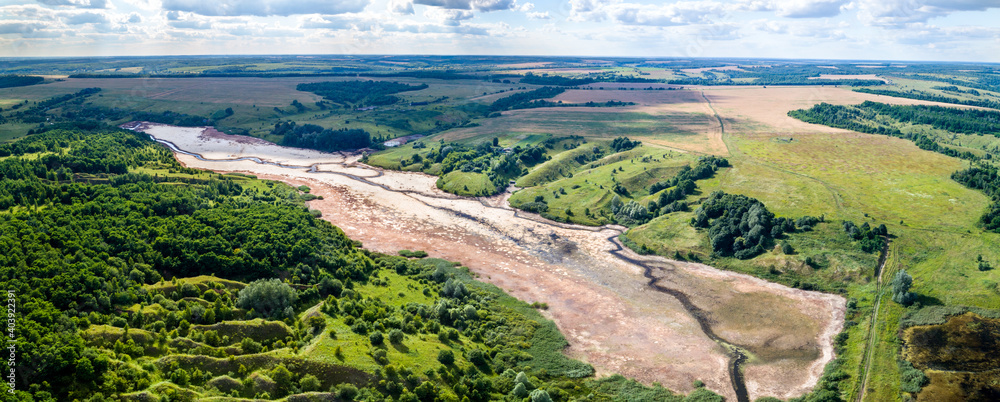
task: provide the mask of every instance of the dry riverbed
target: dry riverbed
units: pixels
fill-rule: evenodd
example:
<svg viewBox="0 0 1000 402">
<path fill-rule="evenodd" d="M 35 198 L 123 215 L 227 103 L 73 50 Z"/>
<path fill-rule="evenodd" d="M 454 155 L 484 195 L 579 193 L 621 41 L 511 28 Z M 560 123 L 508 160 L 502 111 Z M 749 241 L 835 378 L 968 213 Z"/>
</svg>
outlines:
<svg viewBox="0 0 1000 402">
<path fill-rule="evenodd" d="M 222 134 L 208 129 L 144 124 L 136 128 L 173 145 L 178 159 L 187 166 L 222 172 L 242 172 L 312 188 L 312 193 L 324 197 L 309 204 L 327 219 L 369 249 L 394 254 L 400 249 L 423 250 L 433 256 L 463 263 L 484 280 L 525 301 L 548 303 L 547 315 L 554 320 L 570 342 L 569 355 L 593 364 L 599 375 L 619 373 L 648 384 L 658 382 L 677 391 L 690 392 L 693 380 L 701 380 L 712 390 L 736 400 L 728 369 L 730 357 L 719 343 L 711 339 L 678 298 L 656 288 L 680 291 L 706 316 L 702 318 L 717 336 L 750 352 L 743 371 L 750 399 L 768 396 L 787 398 L 803 394 L 814 386 L 826 363 L 833 359 L 832 338 L 844 325 L 844 299 L 837 296 L 788 288 L 745 275 L 719 270 L 705 265 L 637 255 L 609 240 L 620 233 L 621 227 L 590 228 L 556 224 L 509 208 L 502 196 L 489 199 L 461 198 L 435 189 L 435 177 L 417 173 L 386 171 L 358 163 L 356 155 L 333 154 L 282 147 L 259 140 Z"/>
</svg>

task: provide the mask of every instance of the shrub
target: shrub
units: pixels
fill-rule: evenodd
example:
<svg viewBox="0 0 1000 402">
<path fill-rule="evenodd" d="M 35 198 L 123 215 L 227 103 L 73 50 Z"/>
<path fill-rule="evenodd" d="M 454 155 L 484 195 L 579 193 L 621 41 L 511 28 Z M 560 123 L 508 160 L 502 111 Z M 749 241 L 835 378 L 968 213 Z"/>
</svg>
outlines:
<svg viewBox="0 0 1000 402">
<path fill-rule="evenodd" d="M 336 393 L 338 397 L 345 400 L 352 401 L 358 394 L 358 388 L 352 384 L 348 383 L 337 385 Z"/>
<path fill-rule="evenodd" d="M 317 391 L 321 388 L 321 384 L 317 377 L 311 374 L 307 374 L 299 381 L 300 387 L 302 391 L 307 392 Z"/>
<path fill-rule="evenodd" d="M 391 343 L 397 344 L 401 343 L 404 339 L 404 332 L 398 329 L 394 329 L 390 331 L 389 335 L 389 339 Z"/>
<path fill-rule="evenodd" d="M 454 363 L 455 359 L 453 352 L 450 350 L 446 349 L 440 351 L 437 358 L 439 362 L 445 365 L 450 365 Z"/>
<path fill-rule="evenodd" d="M 369 339 L 372 345 L 379 346 L 377 345 L 382 345 L 384 342 L 384 337 L 382 333 L 383 332 L 375 331 L 369 335 Z"/>
<path fill-rule="evenodd" d="M 252 309 L 258 314 L 270 318 L 279 318 L 288 314 L 298 297 L 297 292 L 287 284 L 278 279 L 263 279 L 252 282 L 245 288 L 239 291 L 237 302 L 238 307 L 249 310 Z"/>
<path fill-rule="evenodd" d="M 902 268 L 894 277 L 892 281 L 892 300 L 902 305 L 907 306 L 913 303 L 916 299 L 916 295 L 908 291 L 912 284 L 912 277 Z"/>
</svg>

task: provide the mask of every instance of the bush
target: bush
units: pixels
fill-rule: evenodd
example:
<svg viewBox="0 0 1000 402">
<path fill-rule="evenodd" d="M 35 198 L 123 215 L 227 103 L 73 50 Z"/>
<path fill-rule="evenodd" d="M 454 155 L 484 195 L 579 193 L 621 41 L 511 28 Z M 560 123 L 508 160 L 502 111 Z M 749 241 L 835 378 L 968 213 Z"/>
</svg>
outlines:
<svg viewBox="0 0 1000 402">
<path fill-rule="evenodd" d="M 369 337 L 371 344 L 376 346 L 381 345 L 384 343 L 384 337 L 382 333 L 382 332 L 377 331 L 370 334 Z"/>
<path fill-rule="evenodd" d="M 398 329 L 393 329 L 389 334 L 389 339 L 391 343 L 398 344 L 402 343 L 404 339 L 404 332 Z"/>
<path fill-rule="evenodd" d="M 311 374 L 307 374 L 299 381 L 300 387 L 303 392 L 310 392 L 317 391 L 321 388 L 321 384 L 317 377 Z"/>
<path fill-rule="evenodd" d="M 905 392 L 918 393 L 929 381 L 928 377 L 921 371 L 915 368 L 910 362 L 903 360 L 898 362 L 901 378 L 900 390 Z"/>
<path fill-rule="evenodd" d="M 324 277 L 318 285 L 318 290 L 320 295 L 324 297 L 331 295 L 336 297 L 340 297 L 342 290 L 343 292 L 344 287 L 343 283 L 339 280 L 328 277 Z"/>
<path fill-rule="evenodd" d="M 348 383 L 337 385 L 336 393 L 338 397 L 345 400 L 352 401 L 358 394 L 358 388 L 352 384 Z"/>
<path fill-rule="evenodd" d="M 446 349 L 440 351 L 437 358 L 439 362 L 445 365 L 450 365 L 454 364 L 455 358 L 453 352 L 450 350 Z"/>
<path fill-rule="evenodd" d="M 540 389 L 536 389 L 530 393 L 531 402 L 552 402 L 552 398 L 550 396 L 547 391 Z"/>
<path fill-rule="evenodd" d="M 424 251 L 419 250 L 415 251 L 405 250 L 401 250 L 397 253 L 401 256 L 409 258 L 424 258 L 428 256 L 428 254 Z"/>
<path fill-rule="evenodd" d="M 908 291 L 912 284 L 912 277 L 902 268 L 894 277 L 892 281 L 892 300 L 902 305 L 907 306 L 913 303 L 916 299 L 916 295 Z"/>
<path fill-rule="evenodd" d="M 280 318 L 288 316 L 298 296 L 295 290 L 278 279 L 263 279 L 252 282 L 245 288 L 239 291 L 237 306 L 248 310 L 252 309 L 258 314 L 270 318 Z"/>
</svg>

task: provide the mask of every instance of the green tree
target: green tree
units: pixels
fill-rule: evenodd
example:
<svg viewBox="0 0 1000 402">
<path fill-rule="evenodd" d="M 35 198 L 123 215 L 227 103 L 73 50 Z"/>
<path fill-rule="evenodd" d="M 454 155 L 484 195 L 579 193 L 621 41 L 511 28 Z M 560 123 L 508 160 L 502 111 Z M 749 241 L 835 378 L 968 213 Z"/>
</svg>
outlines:
<svg viewBox="0 0 1000 402">
<path fill-rule="evenodd" d="M 455 360 L 454 354 L 450 349 L 446 349 L 440 351 L 437 358 L 439 362 L 445 365 L 449 365 L 453 364 Z"/>
<path fill-rule="evenodd" d="M 297 292 L 287 284 L 278 279 L 262 279 L 250 283 L 247 287 L 239 291 L 237 302 L 238 307 L 249 310 L 253 309 L 256 313 L 269 318 L 281 318 L 287 316 L 298 297 Z"/>
<path fill-rule="evenodd" d="M 911 288 L 913 278 L 902 268 L 894 277 L 891 283 L 892 285 L 892 300 L 902 305 L 907 306 L 914 302 L 917 296 L 913 293 L 909 292 L 910 286 Z"/>
<path fill-rule="evenodd" d="M 302 391 L 307 392 L 311 392 L 320 390 L 321 385 L 320 381 L 316 376 L 311 374 L 306 374 L 301 380 L 300 378 L 299 384 Z"/>
</svg>

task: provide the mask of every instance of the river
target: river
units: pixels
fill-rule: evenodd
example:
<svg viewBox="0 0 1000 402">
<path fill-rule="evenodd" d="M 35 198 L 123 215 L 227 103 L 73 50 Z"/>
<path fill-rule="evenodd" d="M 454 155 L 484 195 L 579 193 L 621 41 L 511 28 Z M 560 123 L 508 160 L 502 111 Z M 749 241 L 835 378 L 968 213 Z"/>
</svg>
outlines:
<svg viewBox="0 0 1000 402">
<path fill-rule="evenodd" d="M 211 129 L 133 123 L 127 127 L 145 132 L 172 149 L 185 166 L 221 172 L 242 172 L 295 185 L 308 185 L 322 200 L 310 201 L 310 207 L 322 211 L 322 216 L 369 249 L 393 254 L 400 249 L 425 250 L 432 256 L 460 262 L 486 282 L 493 283 L 519 299 L 549 304 L 545 314 L 554 320 L 569 342 L 568 355 L 591 363 L 599 375 L 620 374 L 648 383 L 658 382 L 675 391 L 689 392 L 695 379 L 703 381 L 709 389 L 740 402 L 766 396 L 788 398 L 802 395 L 814 386 L 833 355 L 832 338 L 843 328 L 845 300 L 838 296 L 795 289 L 701 264 L 637 255 L 621 245 L 616 238 L 625 228 L 614 226 L 596 228 L 557 223 L 509 208 L 504 195 L 487 198 L 464 198 L 442 192 L 434 186 L 436 177 L 418 173 L 387 171 L 358 163 L 358 156 L 282 147 L 255 138 L 226 135 Z"/>
</svg>

